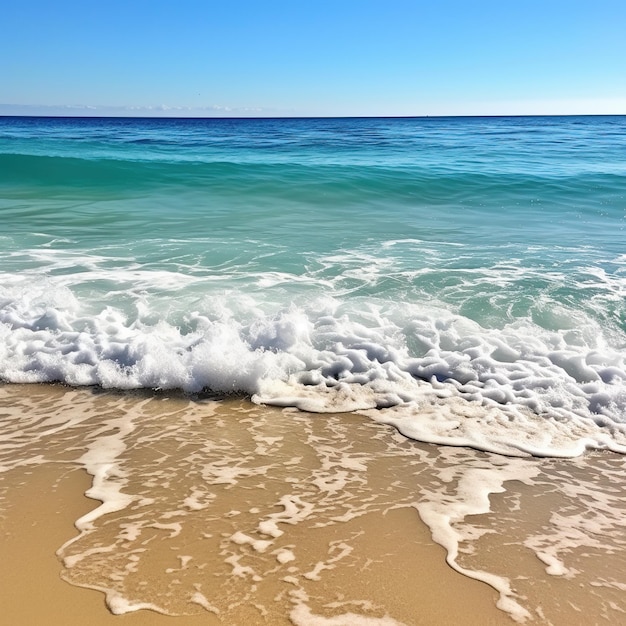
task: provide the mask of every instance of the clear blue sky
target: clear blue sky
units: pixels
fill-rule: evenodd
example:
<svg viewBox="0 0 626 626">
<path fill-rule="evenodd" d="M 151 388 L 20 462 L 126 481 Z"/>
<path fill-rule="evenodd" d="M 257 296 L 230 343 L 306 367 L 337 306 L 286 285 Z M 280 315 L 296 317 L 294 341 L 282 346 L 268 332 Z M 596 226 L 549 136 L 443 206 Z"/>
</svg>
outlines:
<svg viewBox="0 0 626 626">
<path fill-rule="evenodd" d="M 106 114 L 243 115 L 386 115 L 626 113 L 626 0 L 430 0 L 363 0 L 207 1 L 123 0 L 8 0 L 1 9 L 0 25 L 0 114 L 53 112 Z"/>
</svg>

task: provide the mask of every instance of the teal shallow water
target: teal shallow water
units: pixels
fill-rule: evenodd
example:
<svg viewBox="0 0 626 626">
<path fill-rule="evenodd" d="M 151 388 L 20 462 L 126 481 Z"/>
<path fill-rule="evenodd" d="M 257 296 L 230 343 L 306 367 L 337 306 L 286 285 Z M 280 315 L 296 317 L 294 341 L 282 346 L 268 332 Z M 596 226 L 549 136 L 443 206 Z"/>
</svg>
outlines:
<svg viewBox="0 0 626 626">
<path fill-rule="evenodd" d="M 377 410 L 419 439 L 435 437 L 416 428 L 412 410 L 429 394 L 438 402 L 457 400 L 503 411 L 512 423 L 507 445 L 517 447 L 528 416 L 589 426 L 594 432 L 572 435 L 578 446 L 618 446 L 626 414 L 626 216 L 626 117 L 574 117 L 558 118 L 342 119 L 282 120 L 166 120 L 0 118 L 0 377 L 13 382 L 60 380 L 72 384 L 243 392 L 263 401 L 317 410 Z M 562 450 L 565 443 L 553 442 L 528 451 Z M 481 429 L 468 417 L 466 437 Z"/>
</svg>

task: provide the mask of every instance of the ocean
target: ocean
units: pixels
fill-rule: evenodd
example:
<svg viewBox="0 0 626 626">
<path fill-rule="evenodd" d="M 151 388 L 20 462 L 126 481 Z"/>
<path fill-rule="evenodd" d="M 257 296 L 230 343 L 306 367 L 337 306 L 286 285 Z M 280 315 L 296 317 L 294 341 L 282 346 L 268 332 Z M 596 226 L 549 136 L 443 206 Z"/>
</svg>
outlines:
<svg viewBox="0 0 626 626">
<path fill-rule="evenodd" d="M 307 434 L 315 464 L 329 468 L 329 445 L 349 453 L 358 439 L 389 437 L 383 456 L 408 471 L 418 460 L 445 484 L 445 476 L 458 486 L 456 505 L 443 490 L 438 505 L 403 495 L 376 510 L 412 507 L 446 551 L 451 569 L 495 588 L 500 608 L 519 621 L 539 615 L 510 585 L 511 576 L 460 565 L 459 545 L 483 535 L 451 530 L 453 523 L 491 510 L 488 496 L 513 479 L 529 486 L 557 457 L 570 469 L 600 457 L 621 477 L 626 438 L 626 116 L 585 117 L 253 119 L 0 118 L 0 380 L 7 395 L 0 469 L 39 463 L 56 438 L 83 432 L 68 448 L 76 451 L 85 437 L 91 451 L 68 457 L 95 478 L 91 494 L 106 507 L 78 525 L 81 534 L 62 549 L 67 579 L 106 591 L 113 612 L 147 608 L 181 614 L 170 587 L 146 601 L 137 589 L 91 580 L 103 567 L 100 561 L 85 574 L 75 574 L 86 556 L 100 553 L 93 545 L 70 557 L 68 553 L 97 536 L 96 519 L 104 524 L 111 512 L 139 515 L 136 504 L 153 496 L 124 495 L 132 472 L 120 469 L 120 459 L 145 436 L 154 440 L 170 431 L 179 448 L 210 435 L 189 425 L 204 411 L 226 429 L 229 418 L 253 430 L 274 420 L 281 434 L 253 435 L 254 445 L 221 441 L 195 487 L 186 486 L 187 514 L 212 511 L 206 484 L 234 486 L 246 477 L 267 476 L 266 450 L 295 436 L 289 429 L 305 422 L 338 434 Z M 239 549 L 262 555 L 283 533 L 277 522 L 297 526 L 312 517 L 305 496 L 273 493 L 247 531 L 221 529 Z M 358 623 L 354 605 L 311 609 L 314 593 L 293 580 L 316 580 L 333 559 L 307 577 L 291 570 L 289 585 L 299 591 L 280 612 L 299 625 L 348 613 L 347 623 Z M 371 450 L 333 461 L 338 473 L 333 487 L 312 470 L 292 483 L 315 484 L 326 499 L 350 493 L 347 474 L 361 475 Z M 545 537 L 530 531 L 519 540 L 557 576 L 574 575 Z M 195 580 L 184 600 L 222 616 L 229 612 Z M 97 418 L 96 400 L 119 408 L 97 439 L 79 429 Z M 143 409 L 172 401 L 153 434 L 138 433 Z M 467 468 L 484 500 L 469 507 L 465 479 L 453 476 L 457 463 Z M 619 545 L 624 529 L 613 503 L 603 508 L 603 525 L 614 527 Z M 64 387 L 45 387 L 58 403 L 30 402 L 39 392 L 23 383 L 62 383 Z M 228 553 L 228 576 L 262 585 Z M 296 551 L 290 543 L 275 553 L 274 566 L 294 567 Z M 126 536 L 116 535 L 116 558 L 127 559 L 132 523 L 125 520 Z M 168 471 L 189 475 L 195 471 L 187 456 L 174 458 Z M 393 605 L 380 615 L 358 604 L 368 618 L 395 623 Z M 282 468 L 297 466 L 298 454 L 285 448 Z M 117 470 L 102 474 L 98 449 Z M 333 509 L 327 520 L 362 516 Z M 58 409 L 72 404 L 91 406 L 78 414 Z M 427 456 L 443 459 L 439 474 Z M 220 525 L 236 503 L 221 510 Z"/>
</svg>

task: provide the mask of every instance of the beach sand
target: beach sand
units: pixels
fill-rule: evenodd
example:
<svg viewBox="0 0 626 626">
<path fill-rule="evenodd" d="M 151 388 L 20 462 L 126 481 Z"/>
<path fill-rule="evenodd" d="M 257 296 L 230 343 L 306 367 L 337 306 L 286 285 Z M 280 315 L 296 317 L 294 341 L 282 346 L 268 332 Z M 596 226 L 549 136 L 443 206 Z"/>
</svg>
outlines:
<svg viewBox="0 0 626 626">
<path fill-rule="evenodd" d="M 623 457 L 598 452 L 575 460 L 513 459 L 460 448 L 436 447 L 408 440 L 390 428 L 354 414 L 317 415 L 258 406 L 241 399 L 190 398 L 175 394 L 127 393 L 46 385 L 0 386 L 0 535 L 4 538 L 1 563 L 2 597 L 0 624 L 309 624 L 511 624 L 513 618 L 558 624 L 618 623 L 626 618 L 626 517 L 621 495 L 625 477 Z"/>
</svg>

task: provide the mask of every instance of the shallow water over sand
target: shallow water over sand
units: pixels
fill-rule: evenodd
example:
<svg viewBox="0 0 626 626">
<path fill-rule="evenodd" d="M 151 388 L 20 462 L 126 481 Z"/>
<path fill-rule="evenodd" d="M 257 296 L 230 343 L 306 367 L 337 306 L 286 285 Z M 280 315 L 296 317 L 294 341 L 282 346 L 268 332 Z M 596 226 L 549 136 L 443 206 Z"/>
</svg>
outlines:
<svg viewBox="0 0 626 626">
<path fill-rule="evenodd" d="M 0 386 L 0 502 L 5 520 L 10 520 L 15 489 L 30 490 L 29 474 L 47 468 L 89 472 L 91 485 L 86 495 L 102 503 L 75 521 L 79 533 L 57 546 L 62 576 L 69 583 L 101 590 L 114 614 L 146 608 L 170 614 L 200 614 L 217 623 L 357 624 L 369 617 L 377 624 L 466 623 L 508 623 L 510 618 L 558 624 L 617 621 L 626 609 L 625 512 L 620 490 L 625 478 L 624 458 L 610 453 L 591 453 L 575 459 L 512 458 L 462 448 L 430 446 L 407 439 L 390 427 L 353 414 L 316 414 L 258 406 L 239 399 L 218 400 L 139 392 L 124 393 L 50 386 Z"/>
</svg>

